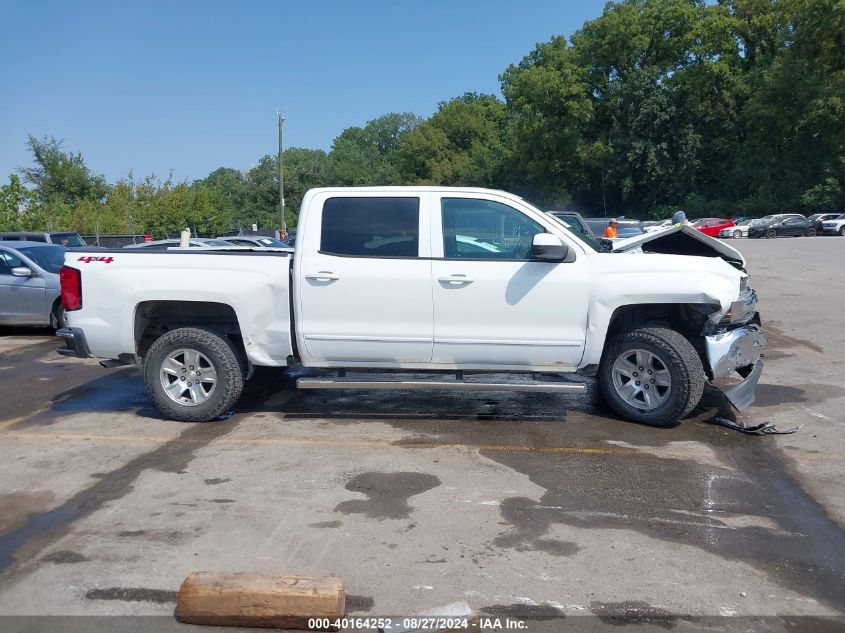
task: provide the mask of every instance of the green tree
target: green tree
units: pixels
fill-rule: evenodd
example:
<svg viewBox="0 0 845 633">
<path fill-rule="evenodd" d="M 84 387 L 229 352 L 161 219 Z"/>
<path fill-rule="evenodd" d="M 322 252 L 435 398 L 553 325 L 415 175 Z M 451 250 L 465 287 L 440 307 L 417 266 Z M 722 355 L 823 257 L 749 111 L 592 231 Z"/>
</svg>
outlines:
<svg viewBox="0 0 845 633">
<path fill-rule="evenodd" d="M 66 204 L 73 204 L 81 199 L 101 200 L 109 190 L 103 176 L 92 173 L 86 165 L 80 153 L 69 153 L 62 150 L 62 142 L 50 137 L 39 140 L 30 134 L 27 145 L 35 164 L 30 167 L 21 167 L 19 170 L 25 181 L 33 186 L 33 194 L 42 203 L 62 202 Z"/>
<path fill-rule="evenodd" d="M 404 178 L 397 163 L 399 150 L 406 136 L 416 128 L 420 120 L 411 113 L 391 113 L 370 121 L 363 127 L 350 127 L 343 131 L 334 141 L 326 163 L 325 182 L 331 186 L 399 185 L 404 183 Z"/>
<path fill-rule="evenodd" d="M 284 151 L 283 164 L 285 174 L 286 222 L 289 229 L 296 226 L 300 207 L 304 195 L 309 189 L 326 185 L 326 175 L 328 156 L 323 150 L 317 150 L 301 148 L 290 148 Z"/>
<path fill-rule="evenodd" d="M 9 176 L 9 182 L 0 187 L 0 231 L 15 231 L 28 228 L 26 214 L 27 206 L 31 199 L 31 192 L 23 186 L 18 176 L 13 174 Z"/>
<path fill-rule="evenodd" d="M 410 184 L 497 186 L 503 177 L 503 168 L 508 158 L 508 147 L 506 142 L 507 120 L 505 105 L 494 96 L 471 93 L 439 104 L 437 112 L 405 136 L 398 150 L 398 166 Z"/>
<path fill-rule="evenodd" d="M 523 193 L 541 201 L 550 200 L 564 202 L 585 185 L 585 163 L 600 165 L 607 143 L 597 139 L 589 140 L 588 129 L 594 118 L 594 105 L 587 80 L 588 70 L 581 65 L 573 49 L 563 37 L 558 36 L 546 43 L 540 44 L 517 65 L 510 65 L 500 78 L 508 109 L 512 117 L 511 142 L 514 152 L 511 164 L 518 182 L 517 187 Z"/>
</svg>

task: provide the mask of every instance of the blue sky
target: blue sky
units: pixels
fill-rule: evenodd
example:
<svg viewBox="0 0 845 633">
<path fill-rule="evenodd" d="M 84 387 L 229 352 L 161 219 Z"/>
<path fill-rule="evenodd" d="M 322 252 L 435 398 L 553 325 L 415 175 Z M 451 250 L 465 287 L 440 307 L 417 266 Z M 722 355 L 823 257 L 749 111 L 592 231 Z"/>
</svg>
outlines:
<svg viewBox="0 0 845 633">
<path fill-rule="evenodd" d="M 0 47 L 0 178 L 4 183 L 17 166 L 30 163 L 25 147 L 27 134 L 63 139 L 66 150 L 81 151 L 91 169 L 113 181 L 133 170 L 136 176 L 173 174 L 177 180 L 200 178 L 221 165 L 247 170 L 261 155 L 277 151 L 276 109 L 286 113 L 285 145 L 329 149 L 333 139 L 345 128 L 393 111 L 430 115 L 440 102 L 468 91 L 500 93 L 498 75 L 554 33 L 568 35 L 602 11 L 604 1 L 464 1 L 460 0 L 311 2 L 251 1 L 40 2 L 36 0 L 7 0 L 2 10 L 4 26 Z"/>
</svg>

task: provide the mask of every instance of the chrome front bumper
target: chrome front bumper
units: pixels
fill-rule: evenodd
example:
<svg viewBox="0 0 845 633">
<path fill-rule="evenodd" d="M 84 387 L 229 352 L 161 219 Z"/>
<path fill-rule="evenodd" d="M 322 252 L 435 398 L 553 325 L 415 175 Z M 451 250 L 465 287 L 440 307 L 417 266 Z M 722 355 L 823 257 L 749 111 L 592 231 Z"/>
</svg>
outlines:
<svg viewBox="0 0 845 633">
<path fill-rule="evenodd" d="M 737 371 L 746 379 L 725 394 L 740 411 L 754 403 L 754 390 L 761 374 L 763 363 L 760 357 L 767 342 L 765 335 L 753 326 L 743 326 L 723 333 L 705 337 L 706 352 L 713 379 L 725 378 Z"/>
</svg>

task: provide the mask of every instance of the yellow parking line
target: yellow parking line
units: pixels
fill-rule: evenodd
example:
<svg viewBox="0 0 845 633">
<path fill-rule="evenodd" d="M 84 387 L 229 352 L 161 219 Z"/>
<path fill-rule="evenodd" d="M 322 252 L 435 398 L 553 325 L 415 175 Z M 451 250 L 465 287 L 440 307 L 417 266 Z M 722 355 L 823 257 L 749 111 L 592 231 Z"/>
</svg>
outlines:
<svg viewBox="0 0 845 633">
<path fill-rule="evenodd" d="M 81 433 L 39 433 L 16 431 L 4 433 L 5 438 L 74 441 L 141 442 L 161 444 L 174 441 L 189 444 L 205 444 L 301 446 L 319 446 L 381 448 L 432 449 L 453 448 L 500 452 L 576 455 L 619 456 L 647 455 L 670 458 L 692 458 L 701 456 L 700 452 L 692 450 L 663 450 L 650 447 L 647 451 L 634 448 L 590 446 L 586 447 L 570 446 L 535 446 L 492 444 L 468 444 L 441 442 L 395 442 L 347 439 L 275 438 L 255 438 L 219 437 L 209 440 L 201 437 L 189 438 L 143 435 L 116 435 Z M 811 454 L 801 454 L 801 459 L 843 459 L 844 453 Z"/>
<path fill-rule="evenodd" d="M 642 452 L 635 449 L 612 447 L 540 447 L 512 445 L 458 444 L 442 442 L 387 442 L 347 439 L 342 440 L 297 438 L 245 438 L 219 437 L 212 440 L 212 443 L 239 445 L 280 445 L 303 446 L 342 446 L 416 448 L 426 449 L 447 448 L 467 448 L 471 449 L 510 452 L 531 452 L 575 454 L 635 455 Z M 44 439 L 90 441 L 127 441 L 161 443 L 176 441 L 189 444 L 200 443 L 204 444 L 209 442 L 201 437 L 180 439 L 176 437 L 141 435 L 113 435 L 78 433 L 48 433 L 10 432 L 5 437 L 23 439 Z M 689 452 L 666 451 L 666 454 L 689 455 Z"/>
<path fill-rule="evenodd" d="M 47 407 L 43 407 L 25 415 L 17 417 L 0 423 L 0 431 L 7 429 L 29 418 L 47 411 L 48 409 Z"/>
</svg>

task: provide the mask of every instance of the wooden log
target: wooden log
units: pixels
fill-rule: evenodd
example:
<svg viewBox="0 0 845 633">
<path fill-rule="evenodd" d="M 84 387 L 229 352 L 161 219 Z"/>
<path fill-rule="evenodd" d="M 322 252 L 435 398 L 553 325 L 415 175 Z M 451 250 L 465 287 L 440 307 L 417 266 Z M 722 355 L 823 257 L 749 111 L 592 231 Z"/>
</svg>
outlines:
<svg viewBox="0 0 845 633">
<path fill-rule="evenodd" d="M 316 618 L 332 620 L 343 617 L 345 613 L 345 592 L 342 580 L 334 577 L 273 576 L 249 573 L 200 571 L 192 573 L 186 578 L 180 589 L 178 599 L 177 619 L 186 623 L 228 626 L 261 627 L 291 629 L 309 629 L 309 620 Z"/>
</svg>

